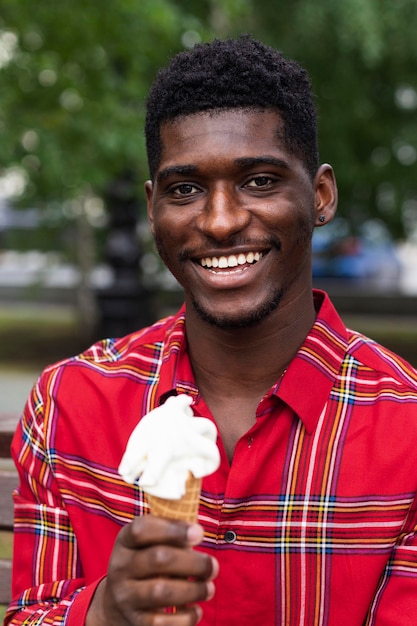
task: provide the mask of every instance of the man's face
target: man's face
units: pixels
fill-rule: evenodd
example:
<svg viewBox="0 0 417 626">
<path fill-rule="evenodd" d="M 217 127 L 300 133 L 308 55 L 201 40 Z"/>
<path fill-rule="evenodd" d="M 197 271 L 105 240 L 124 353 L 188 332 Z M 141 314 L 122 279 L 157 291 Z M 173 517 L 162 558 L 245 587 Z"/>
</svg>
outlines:
<svg viewBox="0 0 417 626">
<path fill-rule="evenodd" d="M 316 218 L 315 187 L 301 160 L 289 152 L 282 139 L 282 119 L 274 110 L 256 111 L 234 109 L 190 115 L 164 124 L 161 129 L 162 153 L 154 184 L 146 183 L 150 224 L 161 258 L 185 290 L 186 304 L 192 304 L 201 317 L 210 323 L 223 328 L 243 327 L 260 321 L 275 311 L 282 300 L 311 286 L 311 238 Z"/>
</svg>

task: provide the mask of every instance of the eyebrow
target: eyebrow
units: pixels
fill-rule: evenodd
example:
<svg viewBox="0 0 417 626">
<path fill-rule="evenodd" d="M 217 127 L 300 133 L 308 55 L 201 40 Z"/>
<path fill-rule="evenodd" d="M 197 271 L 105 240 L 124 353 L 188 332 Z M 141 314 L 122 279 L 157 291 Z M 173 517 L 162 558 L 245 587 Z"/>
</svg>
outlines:
<svg viewBox="0 0 417 626">
<path fill-rule="evenodd" d="M 248 168 L 260 165 L 271 165 L 283 168 L 289 170 L 289 164 L 285 160 L 277 158 L 272 156 L 266 155 L 267 156 L 251 157 L 245 157 L 239 158 L 235 161 L 237 165 L 243 168 Z"/>
<path fill-rule="evenodd" d="M 235 164 L 243 169 L 262 165 L 271 165 L 289 170 L 289 164 L 284 160 L 272 156 L 266 155 L 265 156 L 251 157 L 242 157 L 235 160 Z M 185 164 L 183 165 L 175 165 L 167 167 L 158 172 L 156 179 L 159 184 L 172 175 L 188 176 L 198 172 L 198 167 L 194 165 L 189 165 Z"/>
<path fill-rule="evenodd" d="M 176 175 L 187 176 L 195 173 L 199 169 L 193 165 L 178 165 L 176 166 L 170 166 L 165 168 L 158 172 L 157 177 L 156 175 L 157 182 L 162 182 L 167 178 L 172 175 Z"/>
</svg>

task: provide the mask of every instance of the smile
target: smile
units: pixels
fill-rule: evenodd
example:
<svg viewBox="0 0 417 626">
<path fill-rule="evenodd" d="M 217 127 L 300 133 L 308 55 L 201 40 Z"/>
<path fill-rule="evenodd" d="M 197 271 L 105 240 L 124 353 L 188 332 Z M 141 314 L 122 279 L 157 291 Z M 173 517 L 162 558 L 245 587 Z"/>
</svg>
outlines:
<svg viewBox="0 0 417 626">
<path fill-rule="evenodd" d="M 219 256 L 204 257 L 198 260 L 198 263 L 203 267 L 209 269 L 223 269 L 236 268 L 245 269 L 241 266 L 252 265 L 259 261 L 263 257 L 263 252 L 250 252 L 245 254 L 241 253 L 237 255 Z"/>
</svg>

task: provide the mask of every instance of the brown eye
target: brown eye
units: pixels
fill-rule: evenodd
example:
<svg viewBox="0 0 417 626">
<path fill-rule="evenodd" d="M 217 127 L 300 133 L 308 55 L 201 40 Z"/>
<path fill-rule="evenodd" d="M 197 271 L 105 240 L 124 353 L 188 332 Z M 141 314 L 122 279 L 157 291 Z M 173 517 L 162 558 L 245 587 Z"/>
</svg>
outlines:
<svg viewBox="0 0 417 626">
<path fill-rule="evenodd" d="M 199 191 L 197 187 L 188 183 L 181 183 L 183 184 L 176 185 L 173 189 L 173 191 L 176 195 L 183 196 L 191 195 L 198 192 Z"/>
<path fill-rule="evenodd" d="M 256 176 L 247 183 L 248 188 L 249 187 L 264 187 L 269 185 L 272 181 L 271 177 L 265 176 Z"/>
</svg>

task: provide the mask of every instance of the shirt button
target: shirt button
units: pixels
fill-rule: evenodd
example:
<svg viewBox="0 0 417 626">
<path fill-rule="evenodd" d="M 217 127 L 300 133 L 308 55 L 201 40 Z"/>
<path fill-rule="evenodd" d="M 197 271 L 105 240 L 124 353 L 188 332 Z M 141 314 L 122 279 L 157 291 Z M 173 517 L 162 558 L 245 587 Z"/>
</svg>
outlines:
<svg viewBox="0 0 417 626">
<path fill-rule="evenodd" d="M 229 530 L 225 532 L 224 537 L 225 542 L 230 544 L 235 542 L 237 538 L 237 534 L 233 531 Z"/>
</svg>

